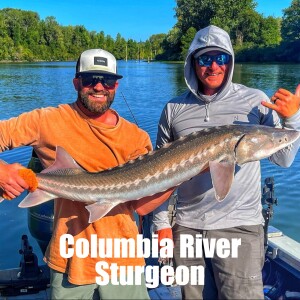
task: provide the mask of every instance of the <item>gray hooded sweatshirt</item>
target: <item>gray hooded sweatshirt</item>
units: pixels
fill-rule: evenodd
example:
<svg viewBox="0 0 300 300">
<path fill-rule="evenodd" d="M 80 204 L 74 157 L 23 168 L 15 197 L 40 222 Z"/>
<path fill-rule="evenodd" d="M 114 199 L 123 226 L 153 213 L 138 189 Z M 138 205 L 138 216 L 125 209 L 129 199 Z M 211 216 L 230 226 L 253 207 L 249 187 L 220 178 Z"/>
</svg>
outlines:
<svg viewBox="0 0 300 300">
<path fill-rule="evenodd" d="M 159 124 L 156 144 L 158 148 L 183 136 L 207 127 L 231 124 L 253 124 L 287 128 L 300 130 L 300 112 L 287 119 L 282 120 L 282 125 L 276 112 L 261 105 L 262 100 L 270 102 L 266 94 L 259 90 L 247 87 L 240 84 L 232 83 L 234 64 L 234 54 L 229 35 L 223 30 L 215 26 L 208 26 L 197 33 L 189 49 L 184 66 L 184 75 L 188 90 L 181 95 L 169 101 L 162 112 Z M 261 180 L 260 161 L 254 161 L 235 168 L 235 177 L 229 193 L 222 202 L 218 202 L 215 198 L 210 172 L 203 173 L 180 185 L 177 191 L 178 196 L 176 221 L 179 225 L 191 228 L 207 230 L 228 228 L 246 225 L 257 225 L 263 223 L 261 200 Z M 198 91 L 198 81 L 193 66 L 193 55 L 200 50 L 202 53 L 213 50 L 217 50 L 229 53 L 231 57 L 227 79 L 222 88 L 214 96 L 205 96 Z M 290 166 L 299 148 L 300 138 L 292 146 L 279 151 L 269 158 L 273 163 L 285 167 Z M 168 218 L 168 203 L 167 201 L 154 211 L 153 216 L 154 230 L 159 230 L 170 226 Z"/>
</svg>

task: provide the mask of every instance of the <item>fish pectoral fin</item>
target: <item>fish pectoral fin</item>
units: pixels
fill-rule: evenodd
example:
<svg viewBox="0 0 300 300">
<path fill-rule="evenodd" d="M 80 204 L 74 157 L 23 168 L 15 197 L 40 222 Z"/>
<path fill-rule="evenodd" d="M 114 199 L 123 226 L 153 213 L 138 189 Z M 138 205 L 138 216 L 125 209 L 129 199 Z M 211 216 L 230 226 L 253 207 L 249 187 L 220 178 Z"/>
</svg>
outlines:
<svg viewBox="0 0 300 300">
<path fill-rule="evenodd" d="M 92 223 L 103 217 L 110 211 L 118 204 L 118 202 L 108 203 L 104 203 L 106 204 L 96 202 L 87 206 L 86 207 L 90 214 L 89 219 L 89 223 Z"/>
<path fill-rule="evenodd" d="M 35 206 L 56 198 L 58 197 L 48 192 L 38 189 L 37 190 L 33 192 L 28 194 L 19 204 L 18 206 L 22 208 L 25 208 Z"/>
<path fill-rule="evenodd" d="M 209 164 L 210 170 L 213 186 L 215 190 L 215 196 L 218 201 L 222 201 L 226 197 L 229 192 L 234 178 L 235 164 L 236 163 L 228 162 L 218 162 L 211 161 Z"/>
</svg>

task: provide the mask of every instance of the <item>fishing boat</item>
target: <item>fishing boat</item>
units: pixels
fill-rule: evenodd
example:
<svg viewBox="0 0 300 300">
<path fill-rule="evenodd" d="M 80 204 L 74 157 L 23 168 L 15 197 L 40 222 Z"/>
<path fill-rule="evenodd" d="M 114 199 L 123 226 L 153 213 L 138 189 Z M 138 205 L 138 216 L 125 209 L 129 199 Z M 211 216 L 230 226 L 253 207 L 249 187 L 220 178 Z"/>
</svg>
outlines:
<svg viewBox="0 0 300 300">
<path fill-rule="evenodd" d="M 264 286 L 264 291 L 265 299 L 300 299 L 300 244 L 286 235 L 282 231 L 268 224 L 273 215 L 273 206 L 277 204 L 277 200 L 274 191 L 274 178 L 266 178 L 262 193 L 263 212 L 265 219 L 265 239 L 265 263 L 262 271 Z M 0 270 L 0 300 L 9 299 L 50 299 L 50 271 L 48 266 L 39 262 L 27 236 L 24 235 L 20 237 L 21 243 L 20 249 L 14 249 L 20 253 L 20 262 L 16 262 L 16 268 L 10 269 Z M 28 224 L 32 237 L 36 239 L 43 254 L 51 237 L 53 220 L 53 200 L 41 205 L 28 209 Z M 155 288 L 149 289 L 149 294 L 151 299 L 180 300 L 181 296 L 180 286 L 175 283 L 167 286 L 162 284 Z M 152 216 L 150 214 L 144 218 L 142 225 L 143 233 L 145 237 L 151 237 L 151 224 Z M 174 223 L 176 216 L 176 192 L 169 200 L 170 223 Z M 42 170 L 36 157 L 32 157 L 30 165 L 36 172 Z M 146 259 L 146 265 L 155 265 L 162 267 L 157 258 L 150 258 Z"/>
</svg>

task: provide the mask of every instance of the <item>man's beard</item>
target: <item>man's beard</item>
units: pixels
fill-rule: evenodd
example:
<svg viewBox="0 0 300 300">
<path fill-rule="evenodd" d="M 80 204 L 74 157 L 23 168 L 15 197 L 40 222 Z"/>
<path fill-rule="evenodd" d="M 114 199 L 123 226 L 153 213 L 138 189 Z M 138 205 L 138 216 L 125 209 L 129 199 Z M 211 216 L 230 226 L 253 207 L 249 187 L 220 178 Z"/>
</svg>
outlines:
<svg viewBox="0 0 300 300">
<path fill-rule="evenodd" d="M 108 110 L 112 104 L 114 100 L 115 94 L 115 92 L 108 92 L 104 94 L 107 98 L 108 99 L 104 102 L 100 102 L 94 101 L 89 100 L 89 95 L 97 94 L 95 93 L 82 93 L 80 90 L 78 93 L 78 98 L 86 109 L 90 111 L 90 112 L 102 114 Z"/>
</svg>

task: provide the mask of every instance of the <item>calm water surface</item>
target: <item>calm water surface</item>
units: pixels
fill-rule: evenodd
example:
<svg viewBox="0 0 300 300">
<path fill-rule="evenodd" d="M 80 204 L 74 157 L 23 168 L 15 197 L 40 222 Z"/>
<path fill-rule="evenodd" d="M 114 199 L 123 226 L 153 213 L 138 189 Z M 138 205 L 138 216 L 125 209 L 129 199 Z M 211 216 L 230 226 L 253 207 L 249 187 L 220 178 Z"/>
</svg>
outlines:
<svg viewBox="0 0 300 300">
<path fill-rule="evenodd" d="M 76 98 L 76 93 L 73 87 L 72 80 L 74 76 L 75 62 L 56 62 L 47 63 L 0 64 L 0 119 L 6 119 L 35 108 L 44 107 L 73 102 Z M 168 100 L 184 91 L 186 87 L 183 77 L 183 64 L 155 63 L 137 62 L 133 61 L 129 62 L 120 61 L 118 72 L 124 76 L 120 83 L 113 107 L 124 117 L 134 122 L 133 118 L 125 103 L 126 99 L 137 121 L 138 125 L 149 133 L 154 144 L 161 111 Z M 300 158 L 298 154 L 291 168 L 285 169 L 272 165 L 267 161 L 262 161 L 262 178 L 273 176 L 275 180 L 275 191 L 279 204 L 275 209 L 275 214 L 271 224 L 281 229 L 286 234 L 300 242 L 299 222 L 298 217 L 300 213 L 300 175 L 298 171 L 300 167 Z M 25 195 L 21 195 L 16 201 L 5 201 L 0 204 L 0 269 L 18 267 L 20 257 L 18 253 L 21 243 L 21 235 L 26 233 L 41 262 L 41 254 L 38 246 L 30 234 L 27 227 L 27 210 L 16 207 Z M 283 87 L 293 91 L 300 80 L 300 65 L 272 64 L 240 64 L 235 67 L 234 81 L 262 90 L 270 97 L 278 87 Z M 26 166 L 30 157 L 30 148 L 25 147 L 0 154 L 0 158 L 12 162 L 19 162 Z"/>
</svg>

